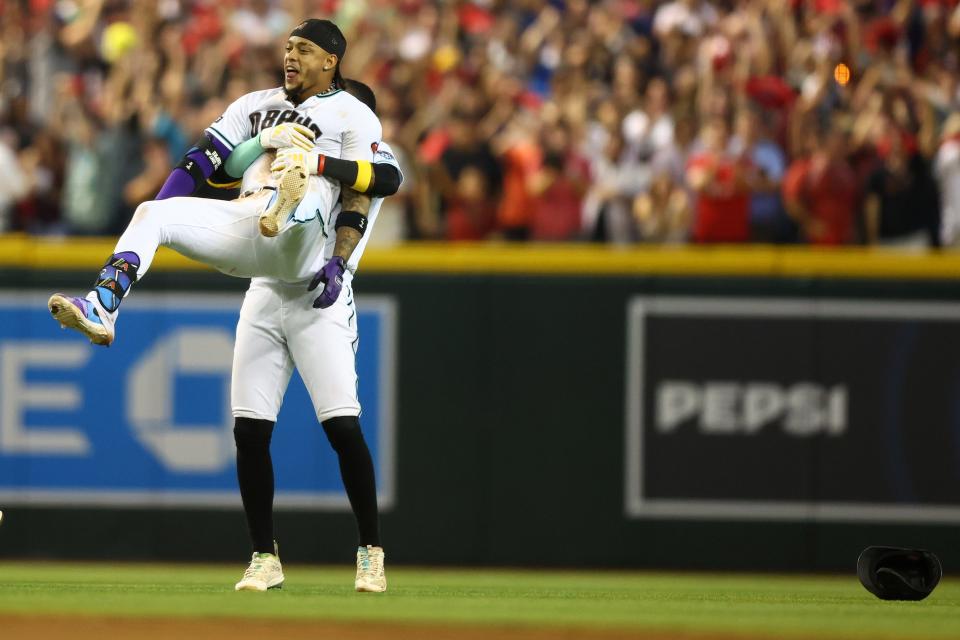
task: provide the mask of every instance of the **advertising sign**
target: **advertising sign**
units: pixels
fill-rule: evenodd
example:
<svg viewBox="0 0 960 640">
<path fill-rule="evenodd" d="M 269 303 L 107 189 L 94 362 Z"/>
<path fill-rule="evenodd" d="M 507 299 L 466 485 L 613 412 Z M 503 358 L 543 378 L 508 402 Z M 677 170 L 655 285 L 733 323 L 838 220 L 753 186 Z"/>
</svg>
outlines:
<svg viewBox="0 0 960 640">
<path fill-rule="evenodd" d="M 123 304 L 116 341 L 110 348 L 93 346 L 73 331 L 61 331 L 46 309 L 47 293 L 0 293 L 0 504 L 239 507 L 230 406 L 230 376 L 235 330 L 242 299 L 241 295 L 180 293 L 163 294 L 137 293 Z M 315 509 L 349 509 L 334 454 L 315 415 L 302 381 L 294 374 L 275 428 L 271 447 L 276 478 L 276 506 Z M 375 462 L 381 505 L 388 509 L 393 501 L 394 447 L 395 306 L 391 298 L 359 296 L 357 300 L 360 341 L 357 357 L 362 426 Z"/>
<path fill-rule="evenodd" d="M 960 305 L 945 303 L 772 299 L 643 297 L 633 299 L 628 306 L 628 334 L 625 510 L 628 516 L 722 519 L 808 519 L 842 521 L 960 522 Z"/>
</svg>

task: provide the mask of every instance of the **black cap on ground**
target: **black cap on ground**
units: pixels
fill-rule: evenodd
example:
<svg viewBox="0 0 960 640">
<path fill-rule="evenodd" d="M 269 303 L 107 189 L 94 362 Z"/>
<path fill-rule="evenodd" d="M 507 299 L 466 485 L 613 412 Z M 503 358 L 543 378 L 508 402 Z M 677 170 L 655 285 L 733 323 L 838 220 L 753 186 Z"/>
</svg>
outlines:
<svg viewBox="0 0 960 640">
<path fill-rule="evenodd" d="M 865 549 L 860 555 L 857 562 L 858 577 L 865 588 L 879 598 L 885 600 L 924 600 L 934 589 L 942 577 L 942 569 L 939 559 L 931 552 L 927 550 L 880 546 L 872 546 Z"/>
</svg>

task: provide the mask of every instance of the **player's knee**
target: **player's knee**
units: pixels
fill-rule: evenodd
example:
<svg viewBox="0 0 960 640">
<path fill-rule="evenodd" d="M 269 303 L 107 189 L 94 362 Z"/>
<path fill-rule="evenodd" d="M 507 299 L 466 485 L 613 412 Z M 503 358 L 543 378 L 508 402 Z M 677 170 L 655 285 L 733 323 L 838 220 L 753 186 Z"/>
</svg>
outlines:
<svg viewBox="0 0 960 640">
<path fill-rule="evenodd" d="M 359 420 L 357 416 L 340 416 L 328 419 L 322 422 L 323 429 L 328 439 L 335 451 L 340 451 L 341 447 L 346 446 L 352 441 L 358 440 L 363 440 L 363 436 L 360 425 Z"/>
<path fill-rule="evenodd" d="M 270 444 L 274 424 L 272 421 L 242 417 L 235 418 L 234 435 L 235 442 L 238 449 L 247 450 L 268 449 Z"/>
<path fill-rule="evenodd" d="M 132 221 L 135 222 L 141 221 L 141 220 L 149 215 L 151 202 L 145 201 L 138 205 L 133 216 Z"/>
<path fill-rule="evenodd" d="M 131 224 L 152 221 L 159 223 L 170 219 L 172 213 L 177 212 L 177 203 L 172 202 L 172 199 L 158 200 L 145 201 L 138 205 L 131 220 Z"/>
<path fill-rule="evenodd" d="M 144 222 L 151 218 L 151 215 L 155 212 L 157 203 L 156 201 L 144 201 L 136 209 L 130 223 L 131 225 L 135 224 L 139 224 Z"/>
</svg>

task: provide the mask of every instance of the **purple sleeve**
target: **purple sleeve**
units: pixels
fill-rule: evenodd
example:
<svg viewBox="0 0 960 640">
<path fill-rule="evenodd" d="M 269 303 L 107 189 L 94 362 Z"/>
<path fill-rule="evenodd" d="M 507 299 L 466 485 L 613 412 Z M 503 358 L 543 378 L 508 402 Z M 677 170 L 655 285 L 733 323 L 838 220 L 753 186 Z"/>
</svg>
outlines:
<svg viewBox="0 0 960 640">
<path fill-rule="evenodd" d="M 155 199 L 161 200 L 173 197 L 193 195 L 201 185 L 197 182 L 204 182 L 218 169 L 223 165 L 230 153 L 230 149 L 214 136 L 205 133 L 199 144 L 191 148 L 178 166 L 173 169 Z"/>
<path fill-rule="evenodd" d="M 162 200 L 173 197 L 190 195 L 195 189 L 194 181 L 191 175 L 185 170 L 178 166 L 170 174 L 154 200 Z"/>
</svg>

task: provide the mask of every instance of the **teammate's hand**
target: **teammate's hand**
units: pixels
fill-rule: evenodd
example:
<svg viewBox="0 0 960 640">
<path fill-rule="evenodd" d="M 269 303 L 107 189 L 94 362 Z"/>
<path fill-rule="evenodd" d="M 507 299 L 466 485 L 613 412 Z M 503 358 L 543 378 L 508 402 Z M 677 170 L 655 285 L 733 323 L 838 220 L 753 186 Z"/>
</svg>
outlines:
<svg viewBox="0 0 960 640">
<path fill-rule="evenodd" d="M 305 126 L 290 122 L 263 129 L 259 135 L 259 141 L 262 147 L 279 149 L 288 148 L 300 148 L 308 151 L 314 147 L 314 132 Z"/>
<path fill-rule="evenodd" d="M 344 273 L 347 265 L 341 256 L 333 256 L 314 277 L 307 290 L 312 292 L 321 283 L 325 284 L 323 290 L 313 303 L 313 307 L 323 309 L 330 307 L 336 300 L 341 292 Z"/>
<path fill-rule="evenodd" d="M 288 168 L 292 166 L 302 166 L 310 175 L 316 175 L 320 153 L 310 151 L 306 151 L 296 148 L 285 148 L 278 151 L 275 158 L 270 167 L 270 170 L 275 173 L 281 173 Z"/>
</svg>

